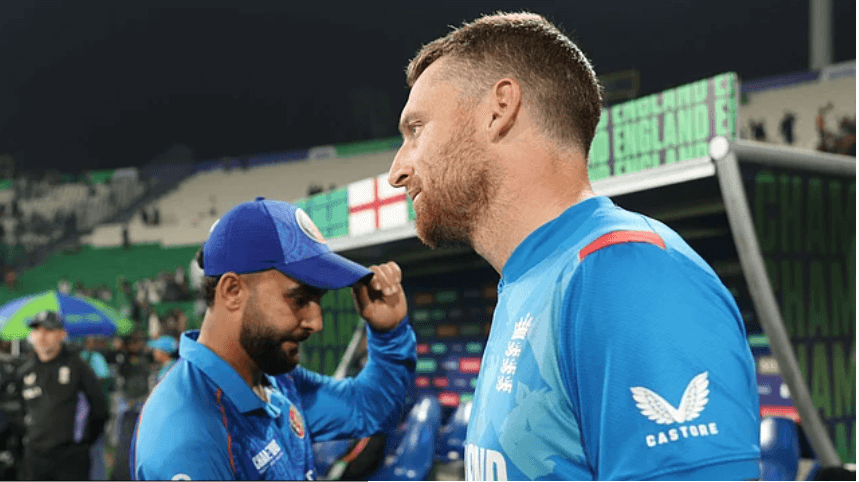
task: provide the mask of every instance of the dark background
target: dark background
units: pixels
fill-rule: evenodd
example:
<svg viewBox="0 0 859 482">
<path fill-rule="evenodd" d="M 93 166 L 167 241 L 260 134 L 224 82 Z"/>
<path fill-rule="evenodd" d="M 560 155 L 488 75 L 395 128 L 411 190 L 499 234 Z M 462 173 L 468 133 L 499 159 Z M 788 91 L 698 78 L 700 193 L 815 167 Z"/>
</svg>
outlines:
<svg viewBox="0 0 859 482">
<path fill-rule="evenodd" d="M 3 0 L 0 4 L 0 154 L 12 154 L 22 170 L 58 169 L 65 172 L 142 165 L 177 142 L 191 146 L 197 160 L 296 149 L 397 135 L 397 119 L 408 94 L 402 71 L 421 45 L 484 13 L 527 9 L 544 15 L 567 31 L 592 60 L 599 75 L 634 68 L 641 73 L 640 94 L 645 95 L 727 71 L 736 71 L 743 80 L 807 70 L 809 0 L 725 0 L 714 2 L 667 0 L 542 1 L 329 2 L 140 0 L 43 1 Z M 856 59 L 856 1 L 833 0 L 834 62 Z"/>
</svg>

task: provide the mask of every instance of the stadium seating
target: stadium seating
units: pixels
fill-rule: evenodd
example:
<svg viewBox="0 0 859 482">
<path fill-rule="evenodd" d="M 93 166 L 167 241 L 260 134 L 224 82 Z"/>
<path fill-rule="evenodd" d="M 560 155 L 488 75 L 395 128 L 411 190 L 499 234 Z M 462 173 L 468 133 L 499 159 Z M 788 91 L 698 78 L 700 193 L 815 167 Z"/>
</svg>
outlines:
<svg viewBox="0 0 859 482">
<path fill-rule="evenodd" d="M 414 407 L 408 417 L 406 434 L 393 454 L 389 454 L 381 467 L 367 479 L 371 480 L 425 480 L 432 467 L 434 455 L 435 439 L 441 420 L 441 407 L 436 397 L 423 397 Z"/>
<path fill-rule="evenodd" d="M 180 183 L 178 187 L 153 203 L 160 211 L 161 221 L 158 226 L 145 225 L 138 216 L 128 224 L 129 237 L 132 243 L 145 243 L 158 242 L 167 246 L 200 244 L 206 239 L 210 227 L 223 213 L 236 205 L 259 196 L 277 200 L 294 201 L 307 197 L 309 185 L 319 185 L 326 189 L 332 185 L 341 187 L 349 183 L 387 172 L 396 152 L 392 149 L 378 153 L 334 158 L 301 160 L 243 168 L 217 169 L 197 173 Z M 97 246 L 115 246 L 121 243 L 123 224 L 106 224 L 98 227 L 84 242 Z"/>
<path fill-rule="evenodd" d="M 440 428 L 436 443 L 435 461 L 450 462 L 462 460 L 464 455 L 464 445 L 467 426 L 471 412 L 472 404 L 470 400 L 459 404 L 455 411 L 449 418 L 448 423 Z"/>
<path fill-rule="evenodd" d="M 761 480 L 795 480 L 797 475 L 800 454 L 799 437 L 796 425 L 792 419 L 775 417 L 764 417 L 761 422 L 760 438 L 761 454 Z"/>
</svg>

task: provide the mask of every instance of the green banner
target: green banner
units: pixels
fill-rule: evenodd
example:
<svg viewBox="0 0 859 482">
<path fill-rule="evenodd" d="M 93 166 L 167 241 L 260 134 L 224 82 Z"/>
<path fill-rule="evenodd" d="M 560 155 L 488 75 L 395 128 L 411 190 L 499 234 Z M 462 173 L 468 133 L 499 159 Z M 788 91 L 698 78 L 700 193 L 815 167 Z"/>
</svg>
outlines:
<svg viewBox="0 0 859 482">
<path fill-rule="evenodd" d="M 737 108 L 738 82 L 736 73 L 726 73 L 714 77 L 613 106 L 603 111 L 591 148 L 589 158 L 589 171 L 591 181 L 638 171 L 657 166 L 676 163 L 708 155 L 708 143 L 713 137 L 724 136 L 732 140 L 737 139 Z"/>
<path fill-rule="evenodd" d="M 824 419 L 842 461 L 855 463 L 856 445 L 856 362 L 855 357 L 856 335 L 856 180 L 852 178 L 824 175 L 808 171 L 765 167 L 742 162 L 741 167 L 757 236 L 780 311 L 814 404 Z"/>
<path fill-rule="evenodd" d="M 339 145 L 334 145 L 337 157 L 347 157 L 365 154 L 371 154 L 399 148 L 402 143 L 402 138 L 398 136 L 389 138 L 351 143 Z"/>
</svg>

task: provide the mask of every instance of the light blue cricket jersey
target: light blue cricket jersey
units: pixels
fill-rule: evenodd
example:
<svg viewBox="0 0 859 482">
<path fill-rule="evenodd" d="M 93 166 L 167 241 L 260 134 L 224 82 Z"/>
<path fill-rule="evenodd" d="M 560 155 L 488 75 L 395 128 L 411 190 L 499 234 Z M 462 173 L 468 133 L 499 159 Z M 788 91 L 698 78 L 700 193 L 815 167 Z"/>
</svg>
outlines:
<svg viewBox="0 0 859 482">
<path fill-rule="evenodd" d="M 466 478 L 470 480 L 717 479 L 754 479 L 759 477 L 759 406 L 754 365 L 741 316 L 732 296 L 711 269 L 674 231 L 657 221 L 616 207 L 607 197 L 596 197 L 572 206 L 559 217 L 536 230 L 517 247 L 502 270 L 499 297 L 481 367 L 466 439 Z"/>
<path fill-rule="evenodd" d="M 235 370 L 208 348 L 196 342 L 199 331 L 187 332 L 180 338 L 180 358 L 150 395 L 139 418 L 129 457 L 132 476 L 135 480 L 312 480 L 317 477 L 311 442 L 364 437 L 393 427 L 400 419 L 405 402 L 405 395 L 414 378 L 416 359 L 415 335 L 405 319 L 397 328 L 385 333 L 378 333 L 368 328 L 368 362 L 358 376 L 340 380 L 314 373 L 299 366 L 286 375 L 268 376 L 268 404 L 259 398 Z"/>
</svg>

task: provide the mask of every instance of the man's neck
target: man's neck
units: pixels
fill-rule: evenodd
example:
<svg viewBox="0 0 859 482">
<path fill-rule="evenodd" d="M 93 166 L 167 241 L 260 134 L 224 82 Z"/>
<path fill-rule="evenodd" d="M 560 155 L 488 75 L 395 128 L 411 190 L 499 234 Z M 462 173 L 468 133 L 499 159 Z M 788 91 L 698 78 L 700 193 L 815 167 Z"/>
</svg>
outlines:
<svg viewBox="0 0 859 482">
<path fill-rule="evenodd" d="M 210 308 L 206 313 L 196 342 L 208 348 L 233 368 L 252 389 L 262 373 L 237 341 L 239 337 L 237 333 L 228 332 L 224 330 L 218 330 L 211 328 L 226 320 L 215 320 L 216 316 Z M 222 326 L 227 324 L 223 322 Z"/>
<path fill-rule="evenodd" d="M 515 249 L 524 239 L 541 226 L 558 217 L 570 207 L 595 195 L 588 185 L 578 187 L 573 183 L 567 184 L 567 189 L 559 189 L 558 185 L 538 186 L 518 182 L 518 186 L 500 189 L 498 198 L 487 210 L 476 225 L 472 235 L 472 245 L 477 253 L 489 262 L 499 275 Z"/>
</svg>

